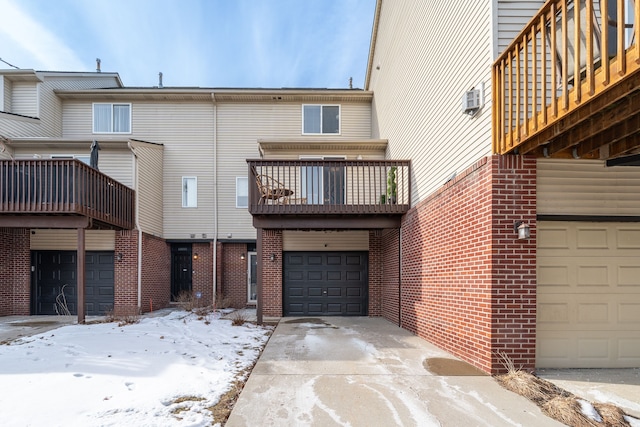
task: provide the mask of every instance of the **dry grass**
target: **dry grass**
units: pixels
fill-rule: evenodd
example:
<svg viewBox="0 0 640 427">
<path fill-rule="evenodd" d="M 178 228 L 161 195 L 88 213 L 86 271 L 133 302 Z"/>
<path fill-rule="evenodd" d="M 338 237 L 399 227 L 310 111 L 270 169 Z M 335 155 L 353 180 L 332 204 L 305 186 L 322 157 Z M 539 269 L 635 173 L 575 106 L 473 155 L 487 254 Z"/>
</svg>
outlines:
<svg viewBox="0 0 640 427">
<path fill-rule="evenodd" d="M 249 319 L 246 313 L 240 310 L 241 311 L 236 311 L 231 315 L 232 325 L 235 326 L 241 326 L 248 322 L 250 320 Z"/>
<path fill-rule="evenodd" d="M 540 405 L 541 409 L 549 416 L 556 420 L 561 422 L 569 426 L 575 427 L 600 426 L 601 424 L 589 418 L 582 413 L 581 406 L 575 396 L 571 395 L 572 396 L 555 396 Z"/>
<path fill-rule="evenodd" d="M 605 426 L 609 427 L 625 427 L 630 426 L 624 418 L 625 412 L 614 405 L 597 403 L 592 405 L 602 418 L 602 422 L 595 421 L 583 413 L 579 398 L 550 382 L 515 368 L 513 363 L 504 353 L 499 354 L 508 373 L 495 377 L 499 384 L 511 391 L 525 397 L 539 406 L 544 413 L 550 417 L 571 427 Z"/>
<path fill-rule="evenodd" d="M 232 304 L 232 302 L 230 298 L 226 297 L 224 297 L 222 293 L 218 293 L 216 297 L 216 302 L 215 304 L 217 309 L 222 309 L 231 308 Z"/>
<path fill-rule="evenodd" d="M 136 306 L 120 306 L 110 310 L 106 314 L 106 322 L 117 322 L 118 326 L 122 326 L 139 323 L 140 319 L 140 309 Z"/>
<path fill-rule="evenodd" d="M 630 427 L 630 424 L 625 420 L 624 416 L 625 414 L 623 410 L 616 406 L 611 404 L 601 403 L 594 403 L 593 405 L 600 415 L 603 421 L 601 425 L 614 427 Z"/>
</svg>

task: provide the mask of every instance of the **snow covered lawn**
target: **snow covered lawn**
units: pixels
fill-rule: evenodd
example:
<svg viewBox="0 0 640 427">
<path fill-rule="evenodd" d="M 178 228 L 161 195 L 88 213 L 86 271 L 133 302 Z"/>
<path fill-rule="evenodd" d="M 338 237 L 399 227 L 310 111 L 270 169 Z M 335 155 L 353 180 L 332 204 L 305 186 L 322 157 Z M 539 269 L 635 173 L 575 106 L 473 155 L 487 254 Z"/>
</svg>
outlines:
<svg viewBox="0 0 640 427">
<path fill-rule="evenodd" d="M 257 359 L 273 328 L 253 325 L 233 326 L 231 320 L 220 319 L 220 313 L 215 313 L 203 318 L 186 311 L 174 311 L 162 317 L 144 317 L 136 324 L 121 326 L 115 323 L 67 326 L 0 346 L 0 423 L 5 426 L 203 426 L 212 424 L 213 418 L 208 408 L 216 404 L 222 395 L 230 389 L 239 377 L 244 378 Z"/>
</svg>

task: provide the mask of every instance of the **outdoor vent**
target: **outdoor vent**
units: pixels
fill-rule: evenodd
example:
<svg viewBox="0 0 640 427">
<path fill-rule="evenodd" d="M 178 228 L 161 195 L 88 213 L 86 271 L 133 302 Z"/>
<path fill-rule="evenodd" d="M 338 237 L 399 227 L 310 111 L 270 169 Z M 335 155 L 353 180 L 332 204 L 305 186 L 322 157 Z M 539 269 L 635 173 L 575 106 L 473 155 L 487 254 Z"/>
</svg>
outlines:
<svg viewBox="0 0 640 427">
<path fill-rule="evenodd" d="M 474 115 L 482 106 L 482 89 L 474 89 L 465 92 L 462 99 L 462 106 L 464 114 Z"/>
</svg>

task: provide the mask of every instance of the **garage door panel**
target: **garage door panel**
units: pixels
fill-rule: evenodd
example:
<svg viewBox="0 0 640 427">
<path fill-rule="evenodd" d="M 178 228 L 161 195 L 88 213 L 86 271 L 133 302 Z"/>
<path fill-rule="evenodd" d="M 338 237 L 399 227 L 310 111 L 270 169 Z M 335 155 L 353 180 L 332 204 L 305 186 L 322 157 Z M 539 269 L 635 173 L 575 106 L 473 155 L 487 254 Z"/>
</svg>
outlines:
<svg viewBox="0 0 640 427">
<path fill-rule="evenodd" d="M 640 363 L 640 250 L 640 224 L 601 223 L 539 222 L 538 266 L 537 325 L 537 367 L 628 367 Z"/>
<path fill-rule="evenodd" d="M 298 252 L 294 253 L 284 252 L 283 309 L 285 316 L 298 315 L 367 315 L 368 256 L 366 252 Z M 298 264 L 297 260 L 302 260 L 302 264 Z"/>
</svg>

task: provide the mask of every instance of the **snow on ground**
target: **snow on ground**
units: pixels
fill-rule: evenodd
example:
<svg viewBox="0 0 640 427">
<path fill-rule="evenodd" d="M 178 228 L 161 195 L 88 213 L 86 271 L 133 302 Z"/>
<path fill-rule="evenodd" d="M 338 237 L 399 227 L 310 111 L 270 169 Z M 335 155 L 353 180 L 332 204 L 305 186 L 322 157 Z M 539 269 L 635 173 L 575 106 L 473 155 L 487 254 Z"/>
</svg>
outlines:
<svg viewBox="0 0 640 427">
<path fill-rule="evenodd" d="M 144 317 L 137 324 L 122 326 L 112 323 L 66 326 L 0 346 L 0 410 L 2 426 L 197 426 L 212 425 L 212 415 L 206 408 L 216 404 L 221 396 L 230 389 L 236 378 L 253 365 L 273 328 L 253 325 L 232 326 L 231 320 L 220 319 L 218 313 L 202 318 L 185 311 L 174 311 L 162 317 Z"/>
</svg>

